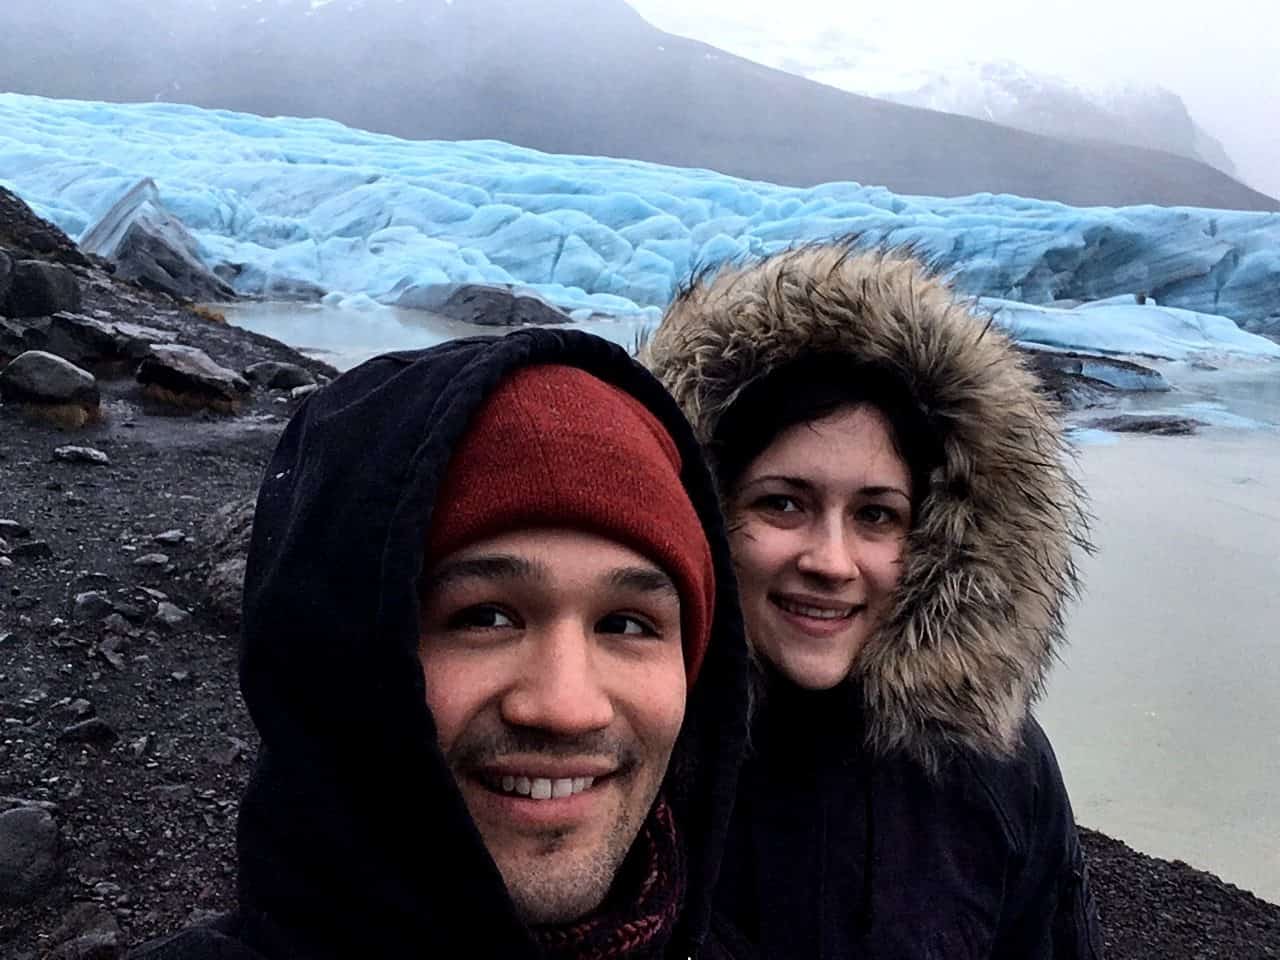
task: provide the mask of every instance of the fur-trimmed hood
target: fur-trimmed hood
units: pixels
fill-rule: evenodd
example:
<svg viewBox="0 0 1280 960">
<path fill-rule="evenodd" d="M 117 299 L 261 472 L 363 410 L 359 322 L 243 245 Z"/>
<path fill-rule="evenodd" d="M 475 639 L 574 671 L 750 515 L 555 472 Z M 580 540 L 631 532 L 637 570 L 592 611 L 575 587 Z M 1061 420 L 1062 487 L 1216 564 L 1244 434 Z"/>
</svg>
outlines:
<svg viewBox="0 0 1280 960">
<path fill-rule="evenodd" d="M 859 655 L 852 679 L 862 691 L 868 746 L 880 754 L 902 750 L 932 769 L 957 746 L 989 756 L 1007 756 L 1017 748 L 1030 704 L 1042 690 L 1047 671 L 1063 641 L 1064 606 L 1078 588 L 1073 548 L 1088 548 L 1083 494 L 1071 475 L 1057 410 L 1008 339 L 905 251 L 868 252 L 837 243 L 806 246 L 700 275 L 680 292 L 640 356 L 670 390 L 706 444 L 721 417 L 748 384 L 807 351 L 835 352 L 891 369 L 900 376 L 941 441 L 943 463 L 932 474 L 909 540 L 898 601 L 880 632 Z"/>
</svg>

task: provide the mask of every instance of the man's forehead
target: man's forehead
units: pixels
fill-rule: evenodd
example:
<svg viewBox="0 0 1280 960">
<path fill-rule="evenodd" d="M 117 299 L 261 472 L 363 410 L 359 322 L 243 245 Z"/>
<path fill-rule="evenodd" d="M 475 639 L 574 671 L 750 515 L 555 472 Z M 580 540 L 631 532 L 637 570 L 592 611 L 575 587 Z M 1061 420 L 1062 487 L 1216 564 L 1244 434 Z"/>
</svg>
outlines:
<svg viewBox="0 0 1280 960">
<path fill-rule="evenodd" d="M 677 592 L 671 576 L 653 561 L 624 544 L 597 534 L 569 529 L 546 530 L 534 528 L 501 534 L 460 549 L 431 567 L 427 576 L 428 586 L 438 587 L 443 583 L 467 579 L 519 581 L 531 583 L 549 583 L 556 579 L 556 573 L 569 570 L 579 576 L 586 576 L 600 585 L 636 590 Z"/>
</svg>

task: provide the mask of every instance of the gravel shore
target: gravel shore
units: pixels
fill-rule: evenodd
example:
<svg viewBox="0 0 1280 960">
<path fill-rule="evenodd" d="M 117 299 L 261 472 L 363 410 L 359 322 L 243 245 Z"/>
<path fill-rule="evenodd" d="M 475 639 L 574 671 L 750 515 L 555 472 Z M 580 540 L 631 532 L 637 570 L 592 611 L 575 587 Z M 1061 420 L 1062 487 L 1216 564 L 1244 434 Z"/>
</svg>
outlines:
<svg viewBox="0 0 1280 960">
<path fill-rule="evenodd" d="M 254 492 L 279 432 L 300 400 L 292 392 L 254 385 L 233 412 L 177 412 L 161 405 L 130 374 L 99 378 L 102 415 L 76 430 L 33 420 L 14 404 L 0 405 L 0 896 L 0 957 L 15 959 L 120 956 L 127 947 L 231 907 L 234 895 L 236 807 L 255 756 L 255 734 L 237 691 L 234 598 L 228 599 L 225 545 L 247 521 L 243 505 Z M 1147 857 L 1106 836 L 1085 830 L 1085 839 L 1110 958 L 1280 958 L 1280 908 L 1186 865 Z M 74 264 L 88 314 L 165 331 L 234 372 L 264 360 L 295 364 L 322 382 L 332 371 L 276 342 L 230 327 L 168 299 L 118 282 L 92 263 Z M 69 445 L 96 450 L 101 456 L 56 451 Z"/>
</svg>

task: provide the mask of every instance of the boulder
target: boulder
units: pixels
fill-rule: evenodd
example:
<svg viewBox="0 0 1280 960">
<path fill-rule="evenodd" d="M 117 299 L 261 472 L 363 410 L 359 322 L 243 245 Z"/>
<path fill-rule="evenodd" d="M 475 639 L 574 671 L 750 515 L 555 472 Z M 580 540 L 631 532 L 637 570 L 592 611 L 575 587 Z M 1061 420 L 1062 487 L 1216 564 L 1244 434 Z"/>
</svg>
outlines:
<svg viewBox="0 0 1280 960">
<path fill-rule="evenodd" d="M 97 415 L 100 397 L 96 380 L 91 373 L 54 354 L 38 350 L 30 350 L 19 355 L 0 372 L 0 398 L 6 403 L 51 404 L 75 404 Z"/>
<path fill-rule="evenodd" d="M 123 322 L 107 322 L 71 312 L 61 312 L 42 322 L 43 349 L 61 356 L 89 369 L 104 373 L 132 372 L 138 363 L 150 353 L 153 344 L 174 342 L 177 336 L 174 332 Z"/>
<path fill-rule="evenodd" d="M 22 806 L 0 814 L 0 903 L 21 904 L 35 899 L 48 889 L 58 875 L 60 835 L 58 824 L 47 810 L 31 806 Z"/>
<path fill-rule="evenodd" d="M 31 256 L 82 266 L 89 266 L 89 261 L 71 239 L 54 224 L 36 215 L 26 203 L 8 189 L 0 186 L 0 242 L 9 248 L 15 258 L 23 258 Z"/>
<path fill-rule="evenodd" d="M 0 308 L 6 302 L 7 296 L 11 286 L 12 280 L 13 265 L 10 257 L 2 250 L 0 250 Z M 1 308 L 0 313 L 4 313 Z"/>
<path fill-rule="evenodd" d="M 49 938 L 53 946 L 46 955 L 46 960 L 116 960 L 124 955 L 125 941 L 120 927 L 113 915 L 103 907 L 86 901 L 73 905 Z"/>
<path fill-rule="evenodd" d="M 250 390 L 249 383 L 233 371 L 219 365 L 202 351 L 192 347 L 172 344 L 154 345 L 138 368 L 137 378 L 151 398 L 171 405 L 188 408 L 208 408 L 228 412 L 236 412 L 244 394 Z"/>
<path fill-rule="evenodd" d="M 48 336 L 49 318 L 11 320 L 0 316 L 0 365 L 13 358 L 29 350 L 45 350 L 48 346 Z"/>
<path fill-rule="evenodd" d="M 1124 414 L 1092 420 L 1086 425 L 1092 428 L 1123 433 L 1137 433 L 1164 436 L 1177 436 L 1194 435 L 1199 427 L 1204 426 L 1203 422 L 1190 418 L 1167 415 L 1147 415 Z"/>
<path fill-rule="evenodd" d="M 314 384 L 316 381 L 314 376 L 304 368 L 294 364 L 275 361 L 263 361 L 252 365 L 244 370 L 245 379 L 270 389 L 291 390 L 297 387 Z"/>
<path fill-rule="evenodd" d="M 207 599 L 220 614 L 232 620 L 239 620 L 248 546 L 252 531 L 256 500 L 251 496 L 224 505 L 202 525 L 199 540 L 209 545 L 208 555 L 209 569 L 206 579 Z"/>
<path fill-rule="evenodd" d="M 405 308 L 426 310 L 453 321 L 484 326 L 556 325 L 571 322 L 569 315 L 550 304 L 531 290 L 512 286 L 480 284 L 434 284 L 411 286 L 399 294 L 393 305 Z"/>
<path fill-rule="evenodd" d="M 1043 374 L 1050 371 L 1091 381 L 1095 384 L 1115 390 L 1133 392 L 1168 392 L 1171 387 L 1160 372 L 1133 362 L 1116 358 L 1068 352 L 1033 351 L 1033 364 Z"/>
<path fill-rule="evenodd" d="M 77 311 L 81 302 L 81 291 L 76 277 L 72 271 L 64 265 L 37 260 L 18 260 L 13 266 L 10 287 L 0 313 L 11 318 L 48 316 L 61 311 Z"/>
<path fill-rule="evenodd" d="M 75 463 L 83 463 L 95 465 L 110 465 L 110 458 L 103 452 L 94 448 L 74 445 L 66 445 L 56 448 L 53 452 L 53 460 Z"/>
<path fill-rule="evenodd" d="M 114 264 L 116 276 L 177 298 L 206 301 L 236 299 L 233 289 L 213 273 L 199 258 L 198 244 L 182 223 L 162 205 L 154 180 L 145 177 L 123 195 L 103 216 L 82 235 L 79 246 L 86 252 L 100 256 Z"/>
<path fill-rule="evenodd" d="M 115 611 L 109 596 L 105 591 L 86 591 L 74 595 L 72 616 L 75 620 L 84 621 L 94 621 L 103 619 Z"/>
</svg>

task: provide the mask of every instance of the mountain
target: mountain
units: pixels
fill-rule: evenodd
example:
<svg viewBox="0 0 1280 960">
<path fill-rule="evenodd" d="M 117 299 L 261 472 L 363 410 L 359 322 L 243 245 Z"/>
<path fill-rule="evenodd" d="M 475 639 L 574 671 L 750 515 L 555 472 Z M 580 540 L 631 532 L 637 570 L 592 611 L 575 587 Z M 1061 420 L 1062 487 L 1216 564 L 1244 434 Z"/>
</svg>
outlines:
<svg viewBox="0 0 1280 960">
<path fill-rule="evenodd" d="M 4 4 L 0 11 L 0 89 L 52 97 L 131 101 L 162 99 L 269 115 L 326 116 L 353 126 L 410 138 L 498 139 L 550 152 L 634 158 L 792 185 L 853 180 L 911 194 L 1011 193 L 1081 205 L 1161 204 L 1256 210 L 1280 210 L 1280 203 L 1195 160 L 1161 151 L 1107 143 L 1056 139 L 986 122 L 850 94 L 656 29 L 621 0 L 332 0 L 193 0 L 158 5 L 151 0 L 47 0 L 39 4 Z"/>
<path fill-rule="evenodd" d="M 1205 162 L 1233 177 L 1237 170 L 1223 146 L 1192 118 L 1180 96 L 1165 88 L 1153 85 L 1090 90 L 1061 79 L 1031 72 L 1010 61 L 970 63 L 934 73 L 922 84 L 906 90 L 861 91 L 900 103 L 983 119 L 1045 135 L 1073 139 L 1093 139 L 1157 149 Z"/>
</svg>

